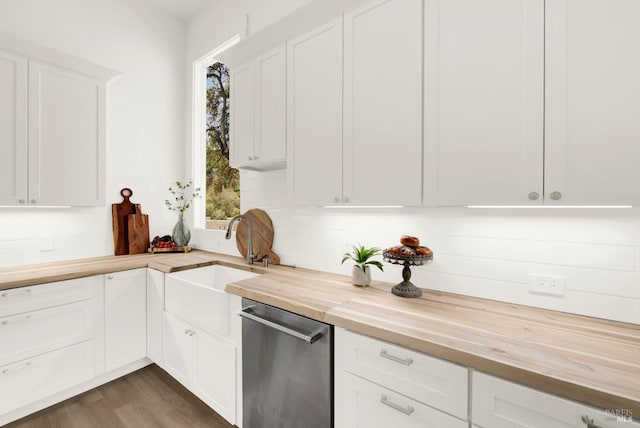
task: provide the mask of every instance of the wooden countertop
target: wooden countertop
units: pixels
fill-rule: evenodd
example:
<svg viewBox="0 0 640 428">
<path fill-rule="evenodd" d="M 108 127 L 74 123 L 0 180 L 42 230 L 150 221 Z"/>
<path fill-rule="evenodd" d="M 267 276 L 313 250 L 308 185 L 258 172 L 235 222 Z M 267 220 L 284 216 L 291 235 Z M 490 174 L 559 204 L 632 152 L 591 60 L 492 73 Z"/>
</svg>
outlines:
<svg viewBox="0 0 640 428">
<path fill-rule="evenodd" d="M 392 284 L 376 281 L 368 288 L 353 287 L 348 276 L 274 265 L 265 270 L 260 265 L 248 266 L 242 258 L 199 251 L 185 253 L 103 257 L 0 269 L 0 290 L 132 269 L 149 267 L 166 273 L 213 264 L 222 264 L 264 274 L 226 286 L 229 293 L 249 298 L 413 349 L 560 396 L 606 409 L 631 409 L 636 419 L 640 414 L 640 326 L 445 293 L 423 290 L 423 297 L 416 299 L 403 299 L 389 293 Z"/>
</svg>

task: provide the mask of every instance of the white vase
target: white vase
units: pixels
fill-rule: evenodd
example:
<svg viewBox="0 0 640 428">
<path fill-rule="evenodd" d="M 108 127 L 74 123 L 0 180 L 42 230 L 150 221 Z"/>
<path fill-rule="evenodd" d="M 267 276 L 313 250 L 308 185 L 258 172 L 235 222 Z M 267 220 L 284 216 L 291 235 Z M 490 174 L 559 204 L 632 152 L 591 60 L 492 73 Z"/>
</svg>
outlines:
<svg viewBox="0 0 640 428">
<path fill-rule="evenodd" d="M 371 281 L 371 272 L 369 266 L 365 266 L 364 272 L 358 265 L 354 265 L 352 269 L 352 281 L 353 285 L 364 287 L 368 286 Z"/>
</svg>

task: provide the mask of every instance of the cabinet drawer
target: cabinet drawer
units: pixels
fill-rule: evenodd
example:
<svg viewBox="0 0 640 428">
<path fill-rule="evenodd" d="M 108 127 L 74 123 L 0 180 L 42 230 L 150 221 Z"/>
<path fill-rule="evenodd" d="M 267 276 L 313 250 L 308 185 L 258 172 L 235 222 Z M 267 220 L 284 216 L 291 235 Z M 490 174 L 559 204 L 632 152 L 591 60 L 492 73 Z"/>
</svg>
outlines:
<svg viewBox="0 0 640 428">
<path fill-rule="evenodd" d="M 473 410 L 472 419 L 475 426 L 486 428 L 558 428 L 577 427 L 584 428 L 588 425 L 582 421 L 583 416 L 593 420 L 594 425 L 604 428 L 620 427 L 633 428 L 640 428 L 640 423 L 623 420 L 632 411 L 623 409 L 611 409 L 609 414 L 601 409 L 597 409 L 511 382 L 481 373 L 473 373 L 472 401 Z"/>
<path fill-rule="evenodd" d="M 84 341 L 92 337 L 93 317 L 91 301 L 84 301 L 0 318 L 0 342 L 2 346 L 0 350 L 0 365 L 6 364 Z"/>
<path fill-rule="evenodd" d="M 0 367 L 0 415 L 69 388 L 91 379 L 93 375 L 93 341 L 89 340 L 84 342 L 35 357 Z"/>
<path fill-rule="evenodd" d="M 343 382 L 344 394 L 344 409 L 343 420 L 337 420 L 337 426 L 352 428 L 381 428 L 392 427 L 415 428 L 468 428 L 468 422 L 458 419 L 397 393 L 348 373 L 345 373 Z"/>
<path fill-rule="evenodd" d="M 223 291 L 183 281 L 179 281 L 168 275 L 165 278 L 165 307 L 166 311 L 210 333 L 224 336 L 228 336 L 230 332 L 229 320 L 230 314 L 230 295 Z"/>
<path fill-rule="evenodd" d="M 2 290 L 0 292 L 0 317 L 21 313 L 44 308 L 78 301 L 90 299 L 92 295 L 92 289 L 102 277 L 90 277 L 31 286 Z"/>
<path fill-rule="evenodd" d="M 341 329 L 336 329 L 336 340 L 341 342 L 335 349 L 343 349 L 339 357 L 343 358 L 344 370 L 350 372 L 428 405 L 435 407 L 462 419 L 467 420 L 468 386 L 468 369 L 424 354 L 355 333 Z"/>
</svg>

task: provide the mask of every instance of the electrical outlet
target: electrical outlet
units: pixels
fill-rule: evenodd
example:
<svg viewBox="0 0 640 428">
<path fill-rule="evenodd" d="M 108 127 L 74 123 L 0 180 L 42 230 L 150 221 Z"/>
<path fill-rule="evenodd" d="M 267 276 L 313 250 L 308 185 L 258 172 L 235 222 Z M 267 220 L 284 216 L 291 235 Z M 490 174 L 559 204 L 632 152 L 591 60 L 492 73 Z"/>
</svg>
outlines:
<svg viewBox="0 0 640 428">
<path fill-rule="evenodd" d="M 558 296 L 565 296 L 564 279 L 562 276 L 549 275 L 529 274 L 529 285 L 528 289 L 530 293 L 543 294 Z"/>
</svg>

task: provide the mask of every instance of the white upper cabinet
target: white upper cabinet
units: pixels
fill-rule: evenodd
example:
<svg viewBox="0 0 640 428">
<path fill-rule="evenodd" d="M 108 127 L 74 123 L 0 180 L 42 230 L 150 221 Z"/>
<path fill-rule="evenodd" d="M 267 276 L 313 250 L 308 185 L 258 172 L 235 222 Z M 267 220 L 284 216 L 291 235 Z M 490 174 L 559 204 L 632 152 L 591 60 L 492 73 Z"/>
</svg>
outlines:
<svg viewBox="0 0 640 428">
<path fill-rule="evenodd" d="M 421 112 L 422 92 L 422 6 L 420 0 L 386 0 L 374 2 L 344 15 L 344 36 L 341 20 L 336 20 L 288 43 L 288 103 L 289 179 L 294 203 L 312 205 L 417 205 L 421 204 L 422 172 Z M 396 175 L 402 177 L 399 185 Z"/>
<path fill-rule="evenodd" d="M 288 42 L 287 51 L 287 140 L 290 146 L 287 152 L 288 178 L 293 200 L 296 204 L 323 205 L 339 203 L 342 197 L 342 19 L 338 19 L 313 31 Z"/>
<path fill-rule="evenodd" d="M 259 170 L 279 169 L 286 165 L 286 50 L 284 44 L 278 48 L 260 56 L 254 61 L 234 69 L 231 73 L 231 163 L 232 167 Z"/>
<path fill-rule="evenodd" d="M 230 164 L 234 167 L 240 167 L 252 159 L 254 151 L 254 131 L 255 127 L 254 120 L 254 88 L 255 84 L 254 77 L 254 64 L 250 63 L 245 65 L 233 68 L 230 73 L 231 86 L 230 91 Z"/>
<path fill-rule="evenodd" d="M 422 0 L 383 0 L 373 2 L 362 8 L 344 15 L 344 91 L 343 202 L 358 205 L 420 205 L 422 198 L 422 36 Z"/>
<path fill-rule="evenodd" d="M 424 113 L 424 205 L 511 204 L 540 204 L 543 200 L 543 142 L 544 0 L 425 0 Z"/>
<path fill-rule="evenodd" d="M 106 114 L 104 101 L 106 93 L 104 82 L 86 75 L 36 61 L 30 59 L 29 71 L 29 203 L 39 205 L 62 205 L 95 206 L 104 204 L 104 153 L 105 149 L 104 130 Z"/>
<path fill-rule="evenodd" d="M 112 70 L 26 42 L 0 36 L 0 140 L 2 151 L 0 158 L 0 205 L 91 206 L 104 205 L 105 166 L 106 82 L 117 74 Z"/>
<path fill-rule="evenodd" d="M 637 53 L 640 36 L 640 2 L 629 0 L 548 0 L 546 6 L 546 55 L 545 180 L 546 204 L 640 204 L 640 119 L 640 57 Z"/>
<path fill-rule="evenodd" d="M 0 205 L 13 205 L 26 204 L 27 196 L 27 184 L 28 128 L 28 58 L 6 51 L 0 50 L 0 103 Z"/>
</svg>

